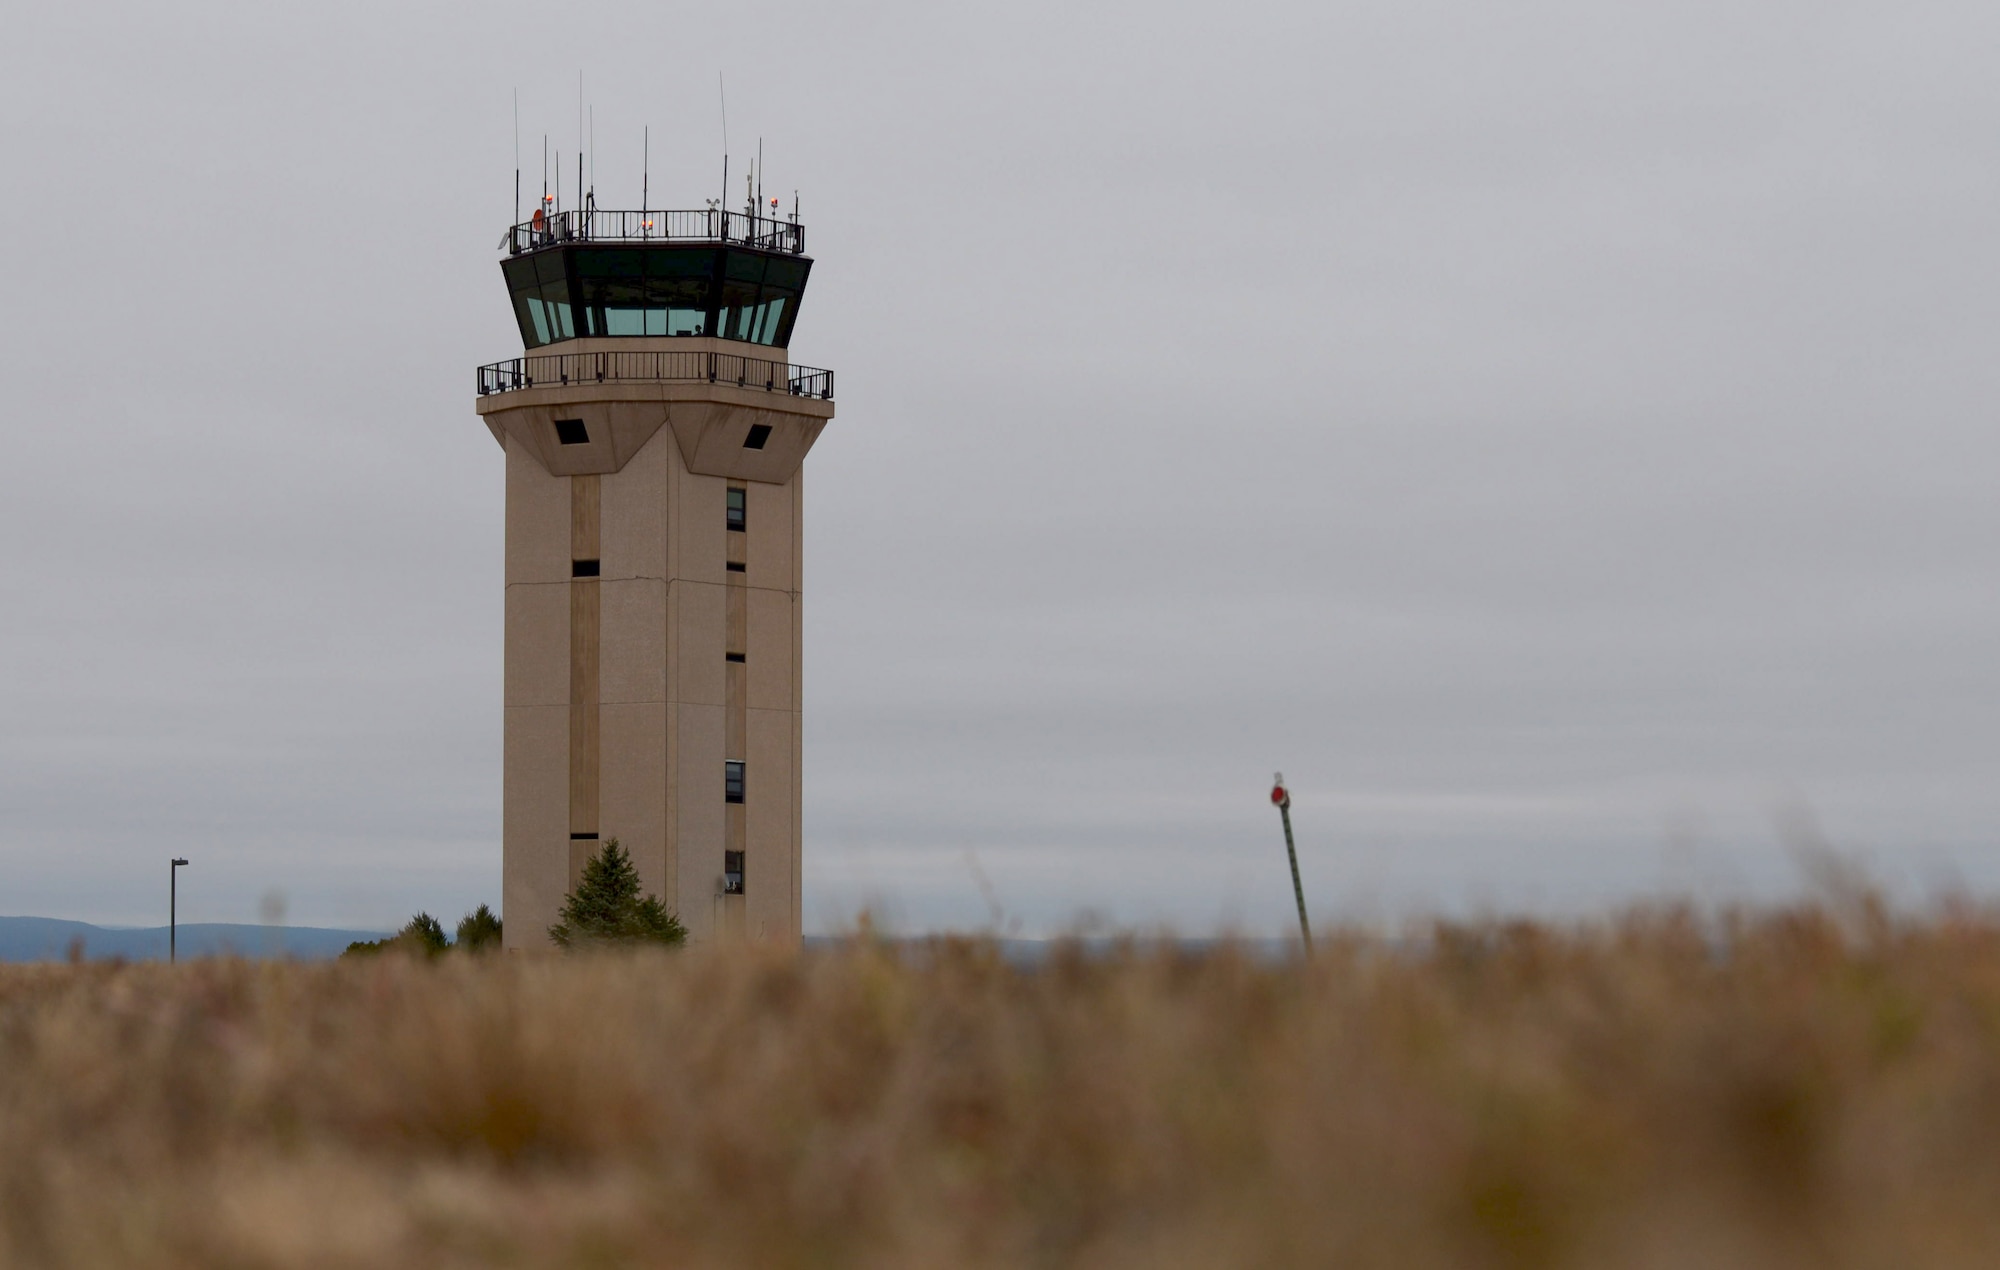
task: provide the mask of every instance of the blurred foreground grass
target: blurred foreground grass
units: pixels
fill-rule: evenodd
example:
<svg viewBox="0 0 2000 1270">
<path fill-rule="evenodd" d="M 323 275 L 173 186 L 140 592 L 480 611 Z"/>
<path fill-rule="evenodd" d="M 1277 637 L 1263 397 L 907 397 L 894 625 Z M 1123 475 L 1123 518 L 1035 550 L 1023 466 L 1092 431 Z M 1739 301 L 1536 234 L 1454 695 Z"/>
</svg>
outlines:
<svg viewBox="0 0 2000 1270">
<path fill-rule="evenodd" d="M 980 941 L 897 947 L 867 940 L 803 954 L 757 947 L 627 955 L 297 963 L 0 966 L 0 1266 L 783 1266 L 1984 1267 L 2000 1263 L 2000 920 L 1968 911 L 1903 922 L 1870 908 L 1844 919 L 1819 909 L 1720 918 L 1644 911 L 1602 925 L 1441 927 L 1399 944 L 1336 937 L 1311 964 L 1133 946 L 1014 968 Z"/>
</svg>

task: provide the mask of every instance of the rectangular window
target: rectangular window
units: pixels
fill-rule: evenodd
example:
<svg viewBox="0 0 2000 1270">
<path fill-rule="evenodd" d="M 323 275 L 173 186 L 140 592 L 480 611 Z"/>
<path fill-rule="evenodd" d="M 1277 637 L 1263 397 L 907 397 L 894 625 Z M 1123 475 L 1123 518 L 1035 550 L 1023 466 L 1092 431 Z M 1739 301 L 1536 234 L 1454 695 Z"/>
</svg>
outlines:
<svg viewBox="0 0 2000 1270">
<path fill-rule="evenodd" d="M 560 251 L 543 252 L 535 257 L 541 285 L 540 290 L 551 341 L 573 338 L 575 334 L 568 280 Z"/>
<path fill-rule="evenodd" d="M 735 804 L 744 803 L 745 780 L 744 765 L 743 761 L 731 760 L 725 762 L 725 802 Z"/>
<path fill-rule="evenodd" d="M 746 527 L 746 490 L 738 488 L 728 488 L 726 495 L 726 507 L 727 529 L 735 531 L 744 531 Z"/>
<path fill-rule="evenodd" d="M 724 654 L 726 661 L 732 663 L 746 663 L 746 654 L 734 652 Z"/>
<path fill-rule="evenodd" d="M 724 893 L 740 895 L 745 893 L 744 851 L 725 851 L 724 882 Z"/>
<path fill-rule="evenodd" d="M 587 430 L 583 421 L 579 419 L 560 419 L 553 421 L 559 443 L 563 445 L 573 445 L 584 444 L 589 441 Z"/>
<path fill-rule="evenodd" d="M 600 576 L 600 561 L 595 559 L 573 561 L 573 578 L 594 578 Z"/>
</svg>

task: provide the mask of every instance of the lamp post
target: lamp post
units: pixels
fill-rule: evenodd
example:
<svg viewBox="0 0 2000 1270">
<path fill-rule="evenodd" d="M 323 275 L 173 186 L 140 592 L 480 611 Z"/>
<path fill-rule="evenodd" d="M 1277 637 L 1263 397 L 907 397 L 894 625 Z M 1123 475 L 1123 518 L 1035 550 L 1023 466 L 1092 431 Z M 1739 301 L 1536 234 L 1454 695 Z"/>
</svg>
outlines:
<svg viewBox="0 0 2000 1270">
<path fill-rule="evenodd" d="M 177 869 L 190 863 L 187 859 L 175 857 L 170 861 L 170 965 L 176 960 L 177 922 Z"/>
<path fill-rule="evenodd" d="M 1271 793 L 1271 801 L 1280 810 L 1284 831 L 1288 858 L 1304 945 L 1309 957 L 1312 953 L 1313 945 L 1296 857 L 1292 828 L 1289 816 L 1291 799 L 1280 772 L 1274 775 L 1274 786 Z"/>
</svg>

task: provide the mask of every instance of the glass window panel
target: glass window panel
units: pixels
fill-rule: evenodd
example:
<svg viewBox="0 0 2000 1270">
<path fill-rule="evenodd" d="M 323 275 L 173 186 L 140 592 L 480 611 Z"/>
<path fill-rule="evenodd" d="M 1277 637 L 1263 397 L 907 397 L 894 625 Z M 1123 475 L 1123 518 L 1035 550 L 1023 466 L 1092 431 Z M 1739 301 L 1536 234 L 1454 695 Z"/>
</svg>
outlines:
<svg viewBox="0 0 2000 1270">
<path fill-rule="evenodd" d="M 708 279 L 714 275 L 716 251 L 708 248 L 654 248 L 646 251 L 646 275 L 652 278 L 691 278 Z"/>
<path fill-rule="evenodd" d="M 767 345 L 774 344 L 789 297 L 782 295 L 773 296 L 767 287 L 763 299 L 758 308 L 751 338 L 758 343 Z"/>
<path fill-rule="evenodd" d="M 794 258 L 775 257 L 769 259 L 763 279 L 767 287 L 776 287 L 795 292 L 803 290 L 810 262 Z"/>
<path fill-rule="evenodd" d="M 524 345 L 533 348 L 548 342 L 550 333 L 540 299 L 538 277 L 533 259 L 518 258 L 504 262 L 503 271 Z"/>
<path fill-rule="evenodd" d="M 646 280 L 647 308 L 662 312 L 663 329 L 656 333 L 676 335 L 700 333 L 707 319 L 709 284 L 705 278 L 650 278 Z"/>
<path fill-rule="evenodd" d="M 761 281 L 764 276 L 766 257 L 754 253 L 739 251 L 729 251 L 727 255 L 727 261 L 725 277 L 730 280 L 743 281 L 754 283 Z"/>
<path fill-rule="evenodd" d="M 574 252 L 576 273 L 580 279 L 621 278 L 635 279 L 642 275 L 644 266 L 643 253 L 640 249 L 621 250 L 591 249 Z"/>
<path fill-rule="evenodd" d="M 726 280 L 722 285 L 718 314 L 718 334 L 725 338 L 749 341 L 758 301 L 758 288 L 753 284 Z"/>
<path fill-rule="evenodd" d="M 560 250 L 538 254 L 536 261 L 541 284 L 541 292 L 552 340 L 574 338 L 575 331 L 568 280 Z"/>
<path fill-rule="evenodd" d="M 779 346 L 788 346 L 793 325 L 795 321 L 800 300 L 799 294 L 794 292 L 787 296 L 788 301 L 779 317 L 771 342 Z"/>
</svg>

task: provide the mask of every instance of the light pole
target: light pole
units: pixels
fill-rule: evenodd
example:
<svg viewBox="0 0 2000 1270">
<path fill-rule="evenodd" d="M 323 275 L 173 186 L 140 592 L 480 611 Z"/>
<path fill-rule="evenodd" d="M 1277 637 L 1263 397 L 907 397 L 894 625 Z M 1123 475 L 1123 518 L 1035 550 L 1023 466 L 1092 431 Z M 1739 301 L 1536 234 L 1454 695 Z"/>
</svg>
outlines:
<svg viewBox="0 0 2000 1270">
<path fill-rule="evenodd" d="M 1271 798 L 1272 803 L 1280 810 L 1284 831 L 1288 858 L 1304 945 L 1308 956 L 1313 952 L 1313 945 L 1298 867 L 1292 829 L 1289 814 L 1291 799 L 1280 772 L 1275 774 Z"/>
<path fill-rule="evenodd" d="M 175 857 L 170 861 L 170 965 L 176 960 L 177 922 L 177 869 L 190 863 L 187 859 Z"/>
</svg>

